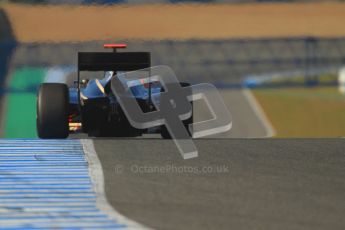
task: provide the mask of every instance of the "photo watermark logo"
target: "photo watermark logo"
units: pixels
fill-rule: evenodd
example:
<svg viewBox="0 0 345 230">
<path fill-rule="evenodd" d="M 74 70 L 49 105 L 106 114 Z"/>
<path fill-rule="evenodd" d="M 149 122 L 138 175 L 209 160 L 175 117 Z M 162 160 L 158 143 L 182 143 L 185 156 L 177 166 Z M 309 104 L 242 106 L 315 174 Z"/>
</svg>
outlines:
<svg viewBox="0 0 345 230">
<path fill-rule="evenodd" d="M 230 166 L 226 165 L 199 166 L 193 165 L 176 165 L 172 164 L 160 165 L 144 165 L 138 164 L 126 165 L 116 164 L 113 171 L 117 174 L 127 173 L 140 174 L 191 174 L 204 175 L 221 174 L 225 174 L 230 173 Z"/>
<path fill-rule="evenodd" d="M 184 85 L 178 81 L 177 77 L 170 67 L 166 66 L 157 66 L 146 69 L 118 74 L 111 82 L 111 88 L 122 108 L 127 118 L 132 126 L 139 129 L 145 129 L 164 125 L 177 146 L 183 158 L 186 159 L 193 158 L 198 156 L 198 151 L 191 137 L 198 138 L 225 132 L 230 130 L 232 126 L 232 122 L 231 115 L 216 87 L 212 84 L 204 83 L 193 85 Z M 131 89 L 136 87 L 140 87 L 144 84 L 152 84 L 158 82 L 161 86 L 160 92 L 149 90 L 148 97 L 152 102 L 155 107 L 154 111 L 144 113 Z M 197 100 L 204 100 L 213 118 L 199 122 L 186 123 L 185 121 L 193 117 L 193 102 Z"/>
</svg>

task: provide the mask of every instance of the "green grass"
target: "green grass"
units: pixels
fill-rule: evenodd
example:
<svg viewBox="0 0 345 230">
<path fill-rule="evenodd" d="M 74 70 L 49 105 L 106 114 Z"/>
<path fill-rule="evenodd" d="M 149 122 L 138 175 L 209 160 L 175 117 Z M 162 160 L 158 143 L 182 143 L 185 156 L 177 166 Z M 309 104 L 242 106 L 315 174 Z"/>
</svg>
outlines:
<svg viewBox="0 0 345 230">
<path fill-rule="evenodd" d="M 345 136 L 345 96 L 339 93 L 336 87 L 316 87 L 312 88 L 290 88 L 268 89 L 256 89 L 252 91 L 263 108 L 273 125 L 277 131 L 277 137 L 334 137 Z"/>
<path fill-rule="evenodd" d="M 34 90 L 34 91 L 26 93 L 20 92 L 15 92 L 7 94 L 7 105 L 5 118 L 4 123 L 4 138 L 37 138 L 36 129 L 36 94 L 35 90 L 39 84 L 42 82 L 45 76 L 45 69 L 39 68 L 24 68 L 16 71 L 13 75 L 10 82 L 10 88 L 14 90 Z"/>
</svg>

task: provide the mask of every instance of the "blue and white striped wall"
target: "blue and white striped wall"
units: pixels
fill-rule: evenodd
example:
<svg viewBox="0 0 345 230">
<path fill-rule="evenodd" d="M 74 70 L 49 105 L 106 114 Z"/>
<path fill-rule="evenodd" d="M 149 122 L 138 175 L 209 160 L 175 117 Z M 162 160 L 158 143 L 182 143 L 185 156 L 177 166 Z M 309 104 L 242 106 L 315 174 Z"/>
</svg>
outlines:
<svg viewBox="0 0 345 230">
<path fill-rule="evenodd" d="M 22 139 L 10 140 L 0 139 L 0 229 L 143 229 L 144 227 L 120 215 L 107 203 L 104 193 L 103 174 L 101 166 L 96 154 L 91 140 L 28 140 Z"/>
</svg>

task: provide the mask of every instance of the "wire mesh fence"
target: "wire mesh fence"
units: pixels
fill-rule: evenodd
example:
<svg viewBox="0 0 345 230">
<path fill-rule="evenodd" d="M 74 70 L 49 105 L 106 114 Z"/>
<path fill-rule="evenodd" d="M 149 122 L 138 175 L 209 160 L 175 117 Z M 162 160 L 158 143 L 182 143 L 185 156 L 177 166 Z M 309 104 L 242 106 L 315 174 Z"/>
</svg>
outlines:
<svg viewBox="0 0 345 230">
<path fill-rule="evenodd" d="M 221 85 L 231 85 L 242 84 L 245 78 L 249 76 L 266 77 L 272 74 L 280 74 L 286 76 L 299 74 L 305 76 L 306 81 L 316 81 L 318 75 L 337 71 L 341 66 L 345 65 L 345 38 L 324 38 L 303 37 L 299 38 L 242 39 L 216 40 L 199 40 L 177 41 L 170 40 L 152 41 L 129 40 L 127 51 L 152 51 L 152 65 L 167 65 L 172 67 L 179 78 L 185 78 L 193 82 L 209 82 Z M 43 44 L 22 44 L 18 46 L 11 62 L 12 66 L 37 66 L 76 65 L 78 51 L 103 51 L 102 44 L 105 42 L 97 42 L 71 43 Z"/>
</svg>

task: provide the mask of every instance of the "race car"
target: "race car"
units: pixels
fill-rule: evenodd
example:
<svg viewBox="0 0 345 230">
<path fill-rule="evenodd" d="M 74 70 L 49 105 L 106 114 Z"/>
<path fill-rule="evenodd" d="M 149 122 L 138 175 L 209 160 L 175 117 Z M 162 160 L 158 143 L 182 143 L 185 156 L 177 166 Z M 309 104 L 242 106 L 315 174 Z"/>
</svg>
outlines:
<svg viewBox="0 0 345 230">
<path fill-rule="evenodd" d="M 149 52 L 117 52 L 117 49 L 126 48 L 126 44 L 105 44 L 103 48 L 111 48 L 114 52 L 78 52 L 78 64 L 77 79 L 70 84 L 64 83 L 42 83 L 39 88 L 37 98 L 37 132 L 39 138 L 51 138 L 55 139 L 66 138 L 72 133 L 78 133 L 82 132 L 94 137 L 129 137 L 140 136 L 145 133 L 160 133 L 163 138 L 172 138 L 164 125 L 157 127 L 143 129 L 139 129 L 132 126 L 125 114 L 123 109 L 112 91 L 111 83 L 114 78 L 118 78 L 120 84 L 130 84 L 126 78 L 121 78 L 121 73 L 149 69 L 151 66 L 151 56 Z M 152 101 L 152 95 L 158 96 L 164 89 L 159 81 L 155 82 L 147 82 L 143 81 L 138 84 L 134 84 L 130 89 L 133 96 L 144 113 L 158 110 Z M 193 122 L 193 114 L 183 122 L 186 127 Z M 191 85 L 187 83 L 180 83 L 183 88 Z"/>
</svg>

